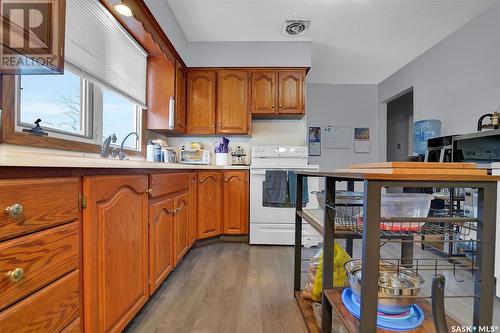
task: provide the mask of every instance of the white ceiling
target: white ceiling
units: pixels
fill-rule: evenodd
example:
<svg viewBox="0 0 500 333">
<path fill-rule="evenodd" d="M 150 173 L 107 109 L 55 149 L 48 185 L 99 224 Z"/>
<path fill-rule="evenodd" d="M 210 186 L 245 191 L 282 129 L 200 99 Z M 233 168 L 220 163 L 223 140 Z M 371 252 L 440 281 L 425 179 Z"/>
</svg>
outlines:
<svg viewBox="0 0 500 333">
<path fill-rule="evenodd" d="M 309 82 L 322 83 L 369 84 L 378 83 L 451 33 L 497 0 L 166 0 L 189 41 L 193 42 L 200 41 L 312 41 L 312 67 L 308 78 Z M 311 25 L 307 35 L 297 38 L 286 37 L 281 34 L 283 21 L 297 18 L 311 19 Z"/>
</svg>

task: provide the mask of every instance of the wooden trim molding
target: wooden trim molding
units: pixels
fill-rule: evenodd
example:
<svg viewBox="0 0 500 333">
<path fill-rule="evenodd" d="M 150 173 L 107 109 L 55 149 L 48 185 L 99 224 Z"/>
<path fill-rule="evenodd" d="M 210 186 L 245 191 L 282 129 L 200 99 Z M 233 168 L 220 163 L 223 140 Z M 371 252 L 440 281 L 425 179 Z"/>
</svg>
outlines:
<svg viewBox="0 0 500 333">
<path fill-rule="evenodd" d="M 178 60 L 185 68 L 186 65 L 165 33 L 143 0 L 99 0 L 112 14 L 118 21 L 134 38 L 148 53 L 151 57 L 163 53 L 174 65 Z M 128 17 L 121 16 L 113 9 L 113 5 L 119 2 L 125 3 L 131 10 L 134 16 Z"/>
</svg>

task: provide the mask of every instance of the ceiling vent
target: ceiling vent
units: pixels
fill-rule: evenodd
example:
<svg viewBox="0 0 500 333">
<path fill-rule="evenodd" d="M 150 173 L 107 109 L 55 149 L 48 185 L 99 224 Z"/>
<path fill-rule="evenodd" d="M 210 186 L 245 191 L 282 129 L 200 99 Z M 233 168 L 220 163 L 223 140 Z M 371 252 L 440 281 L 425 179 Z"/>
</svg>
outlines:
<svg viewBox="0 0 500 333">
<path fill-rule="evenodd" d="M 286 20 L 283 27 L 283 35 L 288 36 L 300 36 L 304 35 L 306 31 L 310 24 L 310 20 Z"/>
</svg>

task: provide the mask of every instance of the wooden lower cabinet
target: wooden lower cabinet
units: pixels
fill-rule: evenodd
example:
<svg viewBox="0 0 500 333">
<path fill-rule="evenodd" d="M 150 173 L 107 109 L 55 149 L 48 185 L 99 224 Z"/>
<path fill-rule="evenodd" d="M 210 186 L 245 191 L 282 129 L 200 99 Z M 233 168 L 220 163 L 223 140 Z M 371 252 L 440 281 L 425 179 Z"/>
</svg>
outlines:
<svg viewBox="0 0 500 333">
<path fill-rule="evenodd" d="M 148 178 L 144 175 L 135 175 L 131 176 L 97 176 L 83 177 L 83 191 L 87 201 L 87 207 L 83 210 L 84 302 L 84 332 L 121 332 L 126 325 L 142 307 L 148 298 L 148 197 L 147 193 L 148 185 Z"/>
<path fill-rule="evenodd" d="M 79 271 L 75 270 L 55 282 L 31 295 L 0 313 L 0 332 L 14 332 L 18 333 L 31 332 L 60 332 L 71 323 L 79 316 L 79 305 L 80 301 L 79 286 Z"/>
<path fill-rule="evenodd" d="M 249 180 L 248 171 L 244 170 L 239 171 L 223 171 L 223 190 L 223 234 L 248 234 L 249 210 Z"/>
<path fill-rule="evenodd" d="M 198 174 L 197 199 L 197 204 L 198 238 L 202 239 L 220 235 L 222 231 L 222 198 L 221 177 L 221 173 L 217 171 L 200 172 Z"/>
<path fill-rule="evenodd" d="M 189 225 L 189 194 L 187 190 L 178 194 L 173 197 L 174 203 L 174 261 L 176 266 L 179 263 L 190 248 L 189 239 L 188 229 Z"/>
<path fill-rule="evenodd" d="M 149 213 L 149 275 L 149 294 L 151 295 L 160 285 L 172 270 L 174 266 L 173 244 L 174 242 L 174 200 L 170 196 L 150 204 Z"/>
<path fill-rule="evenodd" d="M 197 172 L 191 172 L 189 178 L 189 225 L 188 229 L 189 243 L 191 247 L 194 244 L 198 238 L 197 219 Z"/>
<path fill-rule="evenodd" d="M 80 259 L 80 222 L 73 222 L 67 224 L 0 243 L 0 310 L 18 301 L 79 267 Z M 21 280 L 13 282 L 7 273 L 22 269 L 23 275 Z"/>
</svg>

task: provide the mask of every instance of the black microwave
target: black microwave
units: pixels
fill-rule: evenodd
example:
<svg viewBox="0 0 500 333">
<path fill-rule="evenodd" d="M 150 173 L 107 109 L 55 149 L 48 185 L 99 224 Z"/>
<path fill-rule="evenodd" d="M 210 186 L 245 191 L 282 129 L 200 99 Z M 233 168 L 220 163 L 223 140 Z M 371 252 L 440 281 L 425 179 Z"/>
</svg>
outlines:
<svg viewBox="0 0 500 333">
<path fill-rule="evenodd" d="M 500 130 L 490 130 L 488 131 L 483 131 L 471 134 L 453 136 L 452 142 L 453 142 L 453 162 L 474 162 L 480 164 L 482 164 L 500 161 Z"/>
</svg>

